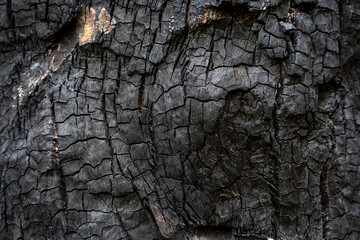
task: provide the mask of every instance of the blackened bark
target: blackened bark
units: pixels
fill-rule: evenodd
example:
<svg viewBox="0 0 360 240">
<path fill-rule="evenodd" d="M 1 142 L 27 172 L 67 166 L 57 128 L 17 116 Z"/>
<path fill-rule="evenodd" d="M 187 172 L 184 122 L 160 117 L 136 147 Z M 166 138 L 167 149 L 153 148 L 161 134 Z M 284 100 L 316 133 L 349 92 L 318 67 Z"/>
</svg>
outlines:
<svg viewBox="0 0 360 240">
<path fill-rule="evenodd" d="M 203 1 L 199 0 L 119 1 L 21 1 L 0 1 L 0 187 L 0 239 L 323 239 L 360 239 L 360 233 L 360 132 L 360 28 L 360 1 L 356 0 L 273 0 Z"/>
</svg>

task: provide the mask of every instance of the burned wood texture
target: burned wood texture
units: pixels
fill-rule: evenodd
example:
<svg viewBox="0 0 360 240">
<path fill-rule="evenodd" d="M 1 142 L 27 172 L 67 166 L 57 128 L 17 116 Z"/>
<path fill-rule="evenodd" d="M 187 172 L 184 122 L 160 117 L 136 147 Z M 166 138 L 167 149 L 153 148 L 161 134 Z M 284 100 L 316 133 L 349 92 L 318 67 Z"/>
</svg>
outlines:
<svg viewBox="0 0 360 240">
<path fill-rule="evenodd" d="M 211 239 L 360 239 L 360 0 L 209 0 L 128 0 L 124 1 L 50 0 L 0 1 L 0 239 Z"/>
</svg>

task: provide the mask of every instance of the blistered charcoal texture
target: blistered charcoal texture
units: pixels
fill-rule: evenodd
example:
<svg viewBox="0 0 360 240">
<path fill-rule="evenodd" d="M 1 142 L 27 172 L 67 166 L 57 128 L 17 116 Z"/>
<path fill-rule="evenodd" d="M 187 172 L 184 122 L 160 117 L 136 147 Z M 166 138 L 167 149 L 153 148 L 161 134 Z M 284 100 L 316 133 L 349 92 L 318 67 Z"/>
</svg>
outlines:
<svg viewBox="0 0 360 240">
<path fill-rule="evenodd" d="M 354 0 L 122 0 L 30 0 L 0 0 L 0 221 L 0 239 L 212 239 L 360 239 L 360 0 Z"/>
</svg>

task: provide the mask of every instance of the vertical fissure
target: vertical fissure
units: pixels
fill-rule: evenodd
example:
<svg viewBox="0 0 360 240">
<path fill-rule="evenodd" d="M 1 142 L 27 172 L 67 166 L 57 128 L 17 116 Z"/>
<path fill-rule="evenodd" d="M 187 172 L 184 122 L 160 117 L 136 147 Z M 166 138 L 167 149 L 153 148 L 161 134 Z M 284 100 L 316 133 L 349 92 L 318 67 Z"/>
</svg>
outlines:
<svg viewBox="0 0 360 240">
<path fill-rule="evenodd" d="M 144 98 L 145 86 L 145 76 L 142 76 L 141 79 L 139 90 L 139 95 L 138 99 L 139 107 L 139 112 L 142 113 L 143 111 L 143 102 Z"/>
<path fill-rule="evenodd" d="M 191 0 L 188 0 L 186 6 L 185 21 L 185 25 L 188 30 L 188 28 L 189 22 L 188 24 L 189 18 L 189 12 L 190 8 Z"/>
<path fill-rule="evenodd" d="M 1 209 L 2 213 L 0 213 L 4 215 L 5 230 L 8 235 L 9 230 L 8 227 L 8 217 L 7 212 L 6 212 L 8 208 L 6 198 L 6 186 L 7 188 L 6 182 L 5 175 L 8 169 L 8 161 L 6 161 L 6 165 L 4 162 L 4 157 L 0 155 L 0 164 L 4 164 L 4 166 L 1 166 L 2 170 L 1 168 L 1 204 L 5 205 L 3 209 Z"/>
<path fill-rule="evenodd" d="M 110 129 L 109 123 L 106 111 L 106 101 L 105 94 L 102 94 L 102 110 L 104 118 L 105 126 L 105 131 L 106 139 L 108 147 L 109 153 L 111 156 L 111 169 L 113 177 L 114 177 L 114 163 L 115 159 L 114 158 L 114 152 L 111 138 Z M 120 166 L 119 169 L 120 170 L 121 170 Z"/>
<path fill-rule="evenodd" d="M 320 176 L 320 182 L 319 186 L 320 190 L 321 203 L 322 213 L 321 211 L 322 221 L 322 231 L 323 239 L 326 239 L 327 224 L 328 218 L 328 208 L 329 200 L 327 192 L 327 185 L 326 187 L 327 181 L 327 176 L 329 165 L 331 160 L 332 154 L 330 153 L 327 158 L 322 167 L 322 170 Z"/>
<path fill-rule="evenodd" d="M 101 98 L 102 104 L 102 111 L 104 119 L 105 125 L 105 133 L 108 149 L 111 159 L 111 171 L 113 179 L 112 185 L 113 184 L 115 184 L 115 172 L 114 167 L 115 161 L 117 162 L 119 170 L 124 177 L 124 173 L 122 173 L 122 170 L 119 164 L 114 156 L 114 148 L 113 148 L 109 122 L 106 109 L 106 100 L 105 93 L 102 93 L 102 100 Z M 116 207 L 114 209 L 114 195 L 112 198 L 112 206 L 113 212 L 116 218 L 118 219 L 120 228 L 125 234 L 127 239 L 129 238 L 128 231 L 125 226 L 120 214 L 120 213 Z"/>
<path fill-rule="evenodd" d="M 280 219 L 280 199 L 279 186 L 280 182 L 279 177 L 279 171 L 281 162 L 279 160 L 281 148 L 281 144 L 279 142 L 278 137 L 278 133 L 280 128 L 279 123 L 278 114 L 277 112 L 280 106 L 280 100 L 279 100 L 281 93 L 284 80 L 286 74 L 285 63 L 281 62 L 280 65 L 280 81 L 278 84 L 275 97 L 275 105 L 272 112 L 274 132 L 274 138 L 271 144 L 271 150 L 270 157 L 273 159 L 272 174 L 273 179 L 269 179 L 271 184 L 268 184 L 270 192 L 271 201 L 274 208 L 274 213 L 271 219 L 271 223 L 274 233 L 274 237 L 277 238 L 278 232 L 278 226 Z"/>
<path fill-rule="evenodd" d="M 55 110 L 55 106 L 53 98 L 53 95 L 50 95 L 52 119 L 52 124 L 53 146 L 53 155 L 57 170 L 60 178 L 59 183 L 60 194 L 62 199 L 63 210 L 65 218 L 66 225 L 65 227 L 65 231 L 68 232 L 68 221 L 67 217 L 68 203 L 67 190 L 65 176 L 63 168 L 60 159 L 59 154 L 59 150 L 58 133 L 56 119 Z"/>
<path fill-rule="evenodd" d="M 272 159 L 273 164 L 272 169 L 272 179 L 267 179 L 267 184 L 269 188 L 270 198 L 271 198 L 271 202 L 274 208 L 274 213 L 271 219 L 271 224 L 274 234 L 275 239 L 277 238 L 277 234 L 279 221 L 279 217 L 280 209 L 279 211 L 280 206 L 279 187 L 279 162 L 276 156 L 270 156 L 274 159 Z"/>
</svg>

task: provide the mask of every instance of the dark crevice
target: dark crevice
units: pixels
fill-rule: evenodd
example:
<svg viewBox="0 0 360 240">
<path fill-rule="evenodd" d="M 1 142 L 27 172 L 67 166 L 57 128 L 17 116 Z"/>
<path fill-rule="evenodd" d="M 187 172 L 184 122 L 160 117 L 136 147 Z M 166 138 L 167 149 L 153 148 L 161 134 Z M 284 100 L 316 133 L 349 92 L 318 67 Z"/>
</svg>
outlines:
<svg viewBox="0 0 360 240">
<path fill-rule="evenodd" d="M 21 218 L 20 219 L 20 231 L 21 239 L 25 239 L 24 235 L 24 231 L 23 224 Z"/>
<path fill-rule="evenodd" d="M 230 2 L 225 1 L 221 1 L 221 3 L 217 6 L 209 6 L 208 9 L 223 13 L 224 14 L 230 16 L 238 16 L 240 15 L 245 16 L 254 15 L 254 13 L 250 11 L 247 3 L 234 3 L 234 1 Z"/>
<path fill-rule="evenodd" d="M 54 102 L 53 95 L 50 95 L 52 124 L 53 146 L 53 155 L 57 170 L 60 177 L 60 186 L 59 184 L 60 194 L 62 199 L 64 218 L 65 216 L 65 230 L 66 234 L 69 231 L 68 222 L 67 212 L 68 208 L 68 203 L 67 190 L 65 176 L 63 168 L 60 160 L 59 153 L 59 149 L 58 136 L 56 119 L 55 110 L 55 106 Z"/>
<path fill-rule="evenodd" d="M 6 10 L 7 20 L 9 21 L 11 30 L 13 36 L 12 36 L 14 41 L 17 41 L 17 37 L 16 30 L 15 20 L 12 9 L 12 0 L 7 0 L 6 5 Z M 24 55 L 24 52 L 23 53 Z"/>
<path fill-rule="evenodd" d="M 313 10 L 316 8 L 316 3 L 314 2 L 307 2 L 295 3 L 293 0 L 290 5 L 292 7 L 290 8 L 290 12 L 291 14 L 293 10 L 294 9 L 295 9 L 300 12 L 304 13 L 309 14 L 311 15 Z M 291 8 L 293 8 L 292 10 Z"/>
<path fill-rule="evenodd" d="M 192 0 L 188 0 L 187 3 L 186 7 L 185 20 L 186 32 L 188 32 L 188 28 L 189 22 L 188 24 L 189 16 L 189 12 L 191 1 Z"/>
<path fill-rule="evenodd" d="M 45 14 L 45 18 L 48 22 L 49 20 L 49 1 L 51 0 L 46 0 Z"/>
<path fill-rule="evenodd" d="M 159 154 L 158 153 L 158 149 L 157 142 L 155 134 L 154 129 L 153 114 L 153 102 L 150 106 L 149 117 L 150 126 L 149 127 L 149 133 L 151 141 L 152 149 L 155 155 Z"/>
<path fill-rule="evenodd" d="M 169 1 L 165 1 L 161 6 L 159 10 L 159 22 L 162 23 L 163 22 L 162 17 L 163 19 L 163 14 L 167 6 L 168 2 Z M 159 29 L 161 32 L 161 24 L 159 25 Z"/>
<path fill-rule="evenodd" d="M 114 157 L 113 146 L 112 146 L 110 130 L 109 124 L 106 111 L 106 101 L 105 94 L 102 94 L 102 110 L 104 118 L 105 126 L 105 131 L 106 139 L 110 156 L 111 156 L 111 170 L 114 177 Z"/>
<path fill-rule="evenodd" d="M 280 81 L 278 84 L 275 99 L 275 105 L 273 109 L 272 115 L 273 119 L 274 134 L 274 138 L 275 142 L 271 145 L 277 145 L 280 147 L 281 147 L 280 143 L 278 141 L 278 134 L 280 130 L 279 121 L 278 113 L 277 112 L 280 107 L 280 100 L 283 84 L 284 80 L 286 76 L 286 69 L 285 63 L 281 62 L 280 65 Z M 274 152 L 277 152 L 275 151 L 280 149 L 274 149 Z"/>
<path fill-rule="evenodd" d="M 319 185 L 320 195 L 321 208 L 322 224 L 322 238 L 324 239 L 328 239 L 327 235 L 328 233 L 328 227 L 329 217 L 328 212 L 329 206 L 328 183 L 328 177 L 329 169 L 331 162 L 333 156 L 335 152 L 336 144 L 335 130 L 334 126 L 332 126 L 331 131 L 330 140 L 332 144 L 328 155 L 324 163 L 323 164 L 322 169 L 320 175 L 320 181 Z M 329 117 L 331 114 L 331 117 L 334 113 L 330 114 L 329 113 Z"/>
<path fill-rule="evenodd" d="M 233 233 L 232 228 L 227 226 L 220 225 L 218 226 L 199 226 L 192 229 L 190 229 L 190 231 L 200 235 L 200 236 L 204 234 L 204 235 L 216 237 L 223 236 L 233 237 Z"/>
<path fill-rule="evenodd" d="M 278 110 L 280 107 L 280 97 L 282 90 L 283 83 L 286 76 L 285 64 L 282 61 L 280 64 L 280 81 L 276 91 L 275 100 L 275 105 L 272 112 L 272 123 L 274 130 L 273 134 L 274 136 L 269 139 L 271 139 L 270 150 L 271 148 L 270 156 L 273 160 L 272 171 L 272 175 L 273 179 L 267 180 L 272 184 L 268 184 L 270 192 L 271 201 L 274 208 L 274 214 L 272 215 L 271 222 L 275 238 L 277 238 L 278 228 L 279 223 L 280 219 L 280 201 L 279 184 L 280 186 L 279 173 L 280 163 L 279 158 L 281 149 L 281 145 L 278 139 L 278 135 L 280 130 L 279 121 Z"/>
<path fill-rule="evenodd" d="M 131 239 L 129 235 L 128 236 L 128 232 L 123 223 L 123 221 L 120 215 L 121 214 L 117 209 L 116 207 L 115 209 L 115 213 L 114 211 L 115 216 L 118 220 L 119 222 L 119 224 L 121 228 L 125 233 L 126 237 L 126 239 Z"/>
<path fill-rule="evenodd" d="M 6 6 L 6 10 L 7 18 L 10 23 L 10 27 L 12 27 L 14 31 L 15 34 L 15 21 L 15 20 L 12 13 L 12 0 L 7 0 Z M 14 35 L 14 36 L 15 37 L 17 35 Z"/>
<path fill-rule="evenodd" d="M 329 199 L 327 191 L 327 176 L 329 165 L 331 160 L 332 154 L 330 153 L 327 158 L 323 165 L 322 170 L 320 176 L 320 186 L 319 184 L 321 201 L 322 213 L 321 211 L 322 219 L 322 231 L 323 239 L 326 239 L 326 235 L 328 218 L 328 213 Z"/>
<path fill-rule="evenodd" d="M 1 202 L 3 205 L 5 207 L 0 210 L 2 211 L 0 214 L 4 216 L 5 230 L 7 235 L 9 233 L 8 224 L 8 217 L 7 212 L 8 206 L 6 199 L 6 186 L 7 188 L 5 176 L 8 169 L 8 162 L 7 160 L 5 165 L 4 162 L 4 158 L 1 153 L 0 157 L 1 179 Z"/>
<path fill-rule="evenodd" d="M 71 39 L 73 35 L 74 35 L 78 34 L 75 32 L 76 26 L 78 23 L 81 12 L 79 12 L 81 11 L 77 12 L 73 18 L 69 19 L 69 21 L 65 23 L 64 24 L 56 33 L 50 36 L 46 39 L 45 38 L 46 42 L 50 42 L 50 43 L 54 44 L 62 40 Z M 54 48 L 57 46 L 53 45 Z M 48 15 L 45 16 L 48 17 Z"/>
<path fill-rule="evenodd" d="M 143 102 L 144 98 L 145 86 L 145 77 L 146 76 L 142 75 L 139 89 L 138 104 L 139 102 L 139 112 L 142 113 L 143 111 Z"/>
<path fill-rule="evenodd" d="M 208 76 L 208 74 L 211 72 L 212 68 L 212 60 L 214 48 L 215 36 L 215 27 L 212 31 L 211 36 L 210 47 L 210 51 L 209 49 L 210 54 L 207 66 L 206 67 L 206 78 L 205 78 L 207 82 Z"/>
<path fill-rule="evenodd" d="M 271 218 L 271 223 L 275 239 L 277 239 L 278 226 L 279 222 L 280 207 L 279 184 L 279 164 L 280 164 L 277 159 L 277 155 L 275 154 L 274 154 L 272 162 L 273 162 L 272 171 L 272 178 L 270 179 L 265 179 L 267 180 L 267 184 L 269 188 L 269 192 L 271 200 L 271 202 L 274 208 L 274 213 Z"/>
</svg>

